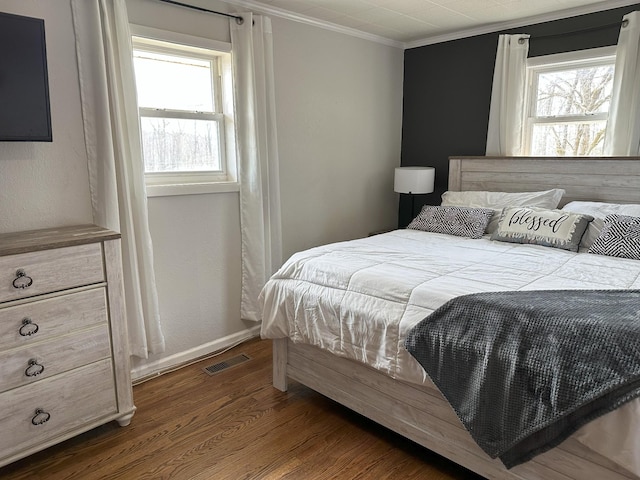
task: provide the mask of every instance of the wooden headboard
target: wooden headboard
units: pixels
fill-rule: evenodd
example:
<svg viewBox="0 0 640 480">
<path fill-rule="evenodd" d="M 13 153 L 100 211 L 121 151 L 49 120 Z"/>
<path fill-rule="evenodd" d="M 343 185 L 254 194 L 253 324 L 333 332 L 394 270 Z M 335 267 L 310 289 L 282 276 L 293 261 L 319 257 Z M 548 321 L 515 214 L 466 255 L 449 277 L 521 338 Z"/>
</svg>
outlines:
<svg viewBox="0 0 640 480">
<path fill-rule="evenodd" d="M 513 192 L 547 190 L 553 188 L 562 188 L 566 190 L 560 206 L 574 200 L 585 200 L 618 203 L 640 203 L 640 157 L 449 157 L 449 190 L 456 191 L 480 190 Z"/>
</svg>

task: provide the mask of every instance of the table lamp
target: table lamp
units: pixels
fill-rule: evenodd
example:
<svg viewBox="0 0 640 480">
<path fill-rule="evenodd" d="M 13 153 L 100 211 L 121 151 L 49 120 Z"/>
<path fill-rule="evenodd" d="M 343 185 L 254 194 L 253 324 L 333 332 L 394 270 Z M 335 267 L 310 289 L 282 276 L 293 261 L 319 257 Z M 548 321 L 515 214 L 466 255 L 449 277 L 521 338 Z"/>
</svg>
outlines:
<svg viewBox="0 0 640 480">
<path fill-rule="evenodd" d="M 435 171 L 435 167 L 411 166 L 405 167 L 396 167 L 394 179 L 394 192 L 402 194 L 407 194 L 411 195 L 411 218 L 414 218 L 415 202 L 415 195 L 431 193 L 434 191 Z"/>
</svg>

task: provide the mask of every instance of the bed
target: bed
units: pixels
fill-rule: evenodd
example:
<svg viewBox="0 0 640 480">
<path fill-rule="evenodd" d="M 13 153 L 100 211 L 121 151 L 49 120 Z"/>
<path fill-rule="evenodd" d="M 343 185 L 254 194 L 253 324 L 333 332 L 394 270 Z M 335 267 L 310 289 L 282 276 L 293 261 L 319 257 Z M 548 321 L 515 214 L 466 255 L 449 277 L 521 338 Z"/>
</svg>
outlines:
<svg viewBox="0 0 640 480">
<path fill-rule="evenodd" d="M 417 322 L 454 297 L 482 291 L 570 289 L 640 289 L 640 261 L 564 250 L 545 246 L 492 241 L 486 236 L 476 239 L 410 230 L 398 230 L 367 238 L 320 247 L 295 254 L 267 284 L 262 292 L 263 312 L 262 337 L 273 339 L 273 385 L 286 392 L 288 379 L 295 380 L 447 458 L 487 478 L 541 480 L 592 479 L 640 479 L 640 460 L 635 452 L 640 450 L 640 400 L 634 400 L 586 425 L 560 445 L 508 470 L 498 459 L 492 459 L 479 448 L 428 375 L 403 347 L 404 338 Z M 449 191 L 529 192 L 561 188 L 565 191 L 558 208 L 570 202 L 581 201 L 640 204 L 640 157 L 585 158 L 457 157 L 450 159 Z"/>
</svg>

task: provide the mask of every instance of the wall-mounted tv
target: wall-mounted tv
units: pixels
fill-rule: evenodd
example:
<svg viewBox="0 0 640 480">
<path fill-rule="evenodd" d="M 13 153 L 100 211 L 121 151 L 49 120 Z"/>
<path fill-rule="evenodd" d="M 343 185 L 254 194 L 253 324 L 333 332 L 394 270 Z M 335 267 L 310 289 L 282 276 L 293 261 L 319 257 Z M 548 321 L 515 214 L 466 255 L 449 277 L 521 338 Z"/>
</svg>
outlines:
<svg viewBox="0 0 640 480">
<path fill-rule="evenodd" d="M 47 66 L 44 20 L 0 12 L 0 141 L 52 141 L 52 135 Z"/>
</svg>

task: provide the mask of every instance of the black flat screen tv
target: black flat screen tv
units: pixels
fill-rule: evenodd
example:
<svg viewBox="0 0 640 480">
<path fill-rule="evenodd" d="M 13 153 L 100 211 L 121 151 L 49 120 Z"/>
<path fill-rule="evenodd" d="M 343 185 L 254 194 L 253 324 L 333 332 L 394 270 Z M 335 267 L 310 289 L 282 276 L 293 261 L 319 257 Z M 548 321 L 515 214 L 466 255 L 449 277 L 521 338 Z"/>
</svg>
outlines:
<svg viewBox="0 0 640 480">
<path fill-rule="evenodd" d="M 46 53 L 44 20 L 0 12 L 0 141 L 35 141 L 52 142 L 52 135 Z"/>
</svg>

